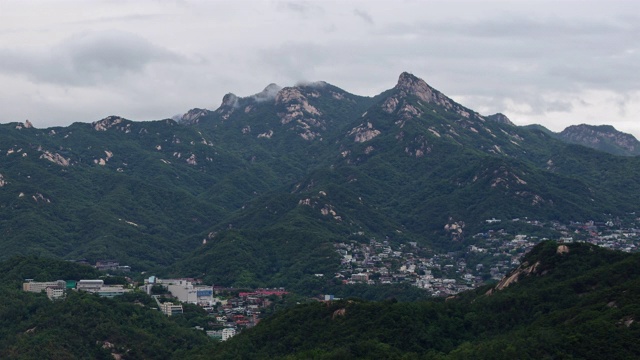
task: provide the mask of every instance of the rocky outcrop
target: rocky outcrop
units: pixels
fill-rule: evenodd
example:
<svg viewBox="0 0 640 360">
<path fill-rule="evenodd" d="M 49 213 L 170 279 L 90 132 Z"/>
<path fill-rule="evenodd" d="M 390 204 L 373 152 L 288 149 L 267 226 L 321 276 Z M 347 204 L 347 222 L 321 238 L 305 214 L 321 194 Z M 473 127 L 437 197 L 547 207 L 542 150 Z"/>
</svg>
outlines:
<svg viewBox="0 0 640 360">
<path fill-rule="evenodd" d="M 98 121 L 92 123 L 93 128 L 97 131 L 105 131 L 112 127 L 113 127 L 125 121 L 123 118 L 116 116 L 110 116 Z"/>
<path fill-rule="evenodd" d="M 195 154 L 191 154 L 190 157 L 185 161 L 190 165 L 197 165 L 197 161 L 196 156 Z"/>
<path fill-rule="evenodd" d="M 358 143 L 362 143 L 370 140 L 381 134 L 381 132 L 373 127 L 373 126 L 369 121 L 368 123 L 360 125 L 352 129 L 349 133 L 350 136 L 354 136 L 354 141 Z"/>
<path fill-rule="evenodd" d="M 332 216 L 335 220 L 340 221 L 342 220 L 341 216 L 337 215 L 337 214 L 332 205 L 326 204 L 325 205 L 321 210 L 320 209 L 322 215 L 327 216 Z"/>
<path fill-rule="evenodd" d="M 502 124 L 510 125 L 514 126 L 514 125 L 507 116 L 501 113 L 497 113 L 486 117 L 487 120 L 490 121 L 496 122 Z"/>
<path fill-rule="evenodd" d="M 236 95 L 232 93 L 227 93 L 223 98 L 221 106 L 215 112 L 221 115 L 222 120 L 227 120 L 236 109 L 238 106 L 239 99 Z"/>
<path fill-rule="evenodd" d="M 29 120 L 25 120 L 25 122 L 23 123 L 17 123 L 16 128 L 17 129 L 19 130 L 25 128 L 25 129 L 34 128 L 32 124 Z"/>
<path fill-rule="evenodd" d="M 179 123 L 190 125 L 199 123 L 202 118 L 210 114 L 210 110 L 195 108 L 190 110 L 179 118 Z"/>
<path fill-rule="evenodd" d="M 40 159 L 45 159 L 54 163 L 58 165 L 66 167 L 70 165 L 70 159 L 67 159 L 57 153 L 52 153 L 48 151 L 44 151 L 42 155 L 41 154 Z"/>
<path fill-rule="evenodd" d="M 335 310 L 332 315 L 332 319 L 336 319 L 338 317 L 344 317 L 346 313 L 346 309 L 344 308 L 340 308 L 342 309 Z"/>
<path fill-rule="evenodd" d="M 268 130 L 267 132 L 259 134 L 257 137 L 258 138 L 265 138 L 269 139 L 273 136 L 274 132 L 272 130 Z"/>
<path fill-rule="evenodd" d="M 295 124 L 293 128 L 304 140 L 312 140 L 321 136 L 318 130 L 324 128 L 324 122 L 321 118 L 322 114 L 318 109 L 309 103 L 307 96 L 317 97 L 321 96 L 316 91 L 304 92 L 303 94 L 304 89 L 300 87 L 288 87 L 280 90 L 275 97 L 275 102 L 276 106 L 284 107 L 284 111 L 278 112 L 278 116 L 282 125 Z"/>
<path fill-rule="evenodd" d="M 42 194 L 41 193 L 37 193 L 31 197 L 37 203 L 51 203 L 51 200 L 47 198 Z"/>
<path fill-rule="evenodd" d="M 535 272 L 540 264 L 540 261 L 538 261 L 531 265 L 526 262 L 520 265 L 517 269 L 513 271 L 508 275 L 503 278 L 495 287 L 487 291 L 486 295 L 492 295 L 495 291 L 499 291 L 504 289 L 512 284 L 517 282 L 521 276 L 526 276 L 530 275 Z"/>
</svg>

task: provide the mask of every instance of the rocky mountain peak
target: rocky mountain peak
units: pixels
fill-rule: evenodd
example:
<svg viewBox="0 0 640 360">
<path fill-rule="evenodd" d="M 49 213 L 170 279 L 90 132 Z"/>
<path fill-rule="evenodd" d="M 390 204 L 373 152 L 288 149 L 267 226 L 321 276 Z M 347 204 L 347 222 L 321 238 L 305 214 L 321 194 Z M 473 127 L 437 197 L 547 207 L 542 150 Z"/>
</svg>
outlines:
<svg viewBox="0 0 640 360">
<path fill-rule="evenodd" d="M 487 120 L 493 121 L 496 122 L 503 124 L 512 125 L 514 125 L 507 116 L 501 113 L 497 113 L 489 116 L 487 116 Z"/>
<path fill-rule="evenodd" d="M 434 89 L 429 86 L 425 81 L 407 72 L 403 72 L 400 76 L 397 84 L 394 88 L 407 94 L 416 96 L 422 100 L 429 102 L 432 102 L 434 98 Z"/>
<path fill-rule="evenodd" d="M 205 109 L 195 108 L 190 110 L 186 113 L 178 117 L 177 121 L 178 121 L 183 124 L 195 124 L 200 122 L 200 119 L 206 116 L 211 112 Z"/>
<path fill-rule="evenodd" d="M 263 91 L 252 96 L 253 100 L 257 102 L 261 102 L 270 100 L 274 100 L 279 92 L 283 89 L 281 87 L 274 83 L 272 83 L 265 87 Z"/>
<path fill-rule="evenodd" d="M 92 123 L 92 125 L 96 131 L 104 131 L 125 121 L 126 120 L 116 115 L 112 115 L 100 120 Z"/>
<path fill-rule="evenodd" d="M 428 85 L 425 81 L 407 72 L 403 72 L 400 76 L 398 82 L 394 88 L 398 91 L 400 96 L 403 97 L 408 95 L 417 97 L 418 99 L 427 103 L 433 103 L 443 107 L 449 110 L 453 110 L 460 113 L 465 113 L 463 116 L 468 118 L 469 114 L 462 107 L 446 96 L 437 90 Z"/>
<path fill-rule="evenodd" d="M 235 94 L 231 93 L 227 93 L 223 98 L 221 106 L 235 107 L 236 106 L 238 102 L 238 98 Z"/>
</svg>

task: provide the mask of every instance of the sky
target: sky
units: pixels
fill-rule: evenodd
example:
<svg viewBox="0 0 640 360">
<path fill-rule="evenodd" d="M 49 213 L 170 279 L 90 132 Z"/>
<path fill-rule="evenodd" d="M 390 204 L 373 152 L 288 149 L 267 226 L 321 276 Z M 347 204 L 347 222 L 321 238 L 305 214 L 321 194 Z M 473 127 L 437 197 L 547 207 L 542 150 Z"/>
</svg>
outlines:
<svg viewBox="0 0 640 360">
<path fill-rule="evenodd" d="M 259 92 L 272 82 L 284 87 L 311 81 L 325 81 L 357 95 L 373 96 L 393 87 L 403 70 L 412 73 L 461 104 L 485 115 L 502 112 L 518 125 L 539 123 L 556 132 L 574 124 L 609 124 L 640 139 L 640 1 L 537 0 L 485 1 L 348 0 L 336 1 L 237 0 L 233 1 L 154 0 L 1 0 L 0 11 L 0 123 L 29 120 L 37 127 L 65 126 L 75 122 L 92 122 L 113 114 L 140 121 L 170 118 L 194 108 L 216 109 L 227 92 L 246 97 Z"/>
</svg>

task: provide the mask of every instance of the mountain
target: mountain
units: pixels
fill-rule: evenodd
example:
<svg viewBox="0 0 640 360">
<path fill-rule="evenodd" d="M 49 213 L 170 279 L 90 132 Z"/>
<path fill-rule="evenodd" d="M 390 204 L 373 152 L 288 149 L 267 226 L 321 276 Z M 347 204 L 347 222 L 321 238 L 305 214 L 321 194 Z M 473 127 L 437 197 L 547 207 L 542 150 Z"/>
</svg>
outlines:
<svg viewBox="0 0 640 360">
<path fill-rule="evenodd" d="M 559 138 L 568 142 L 582 145 L 617 155 L 634 156 L 640 155 L 640 142 L 632 135 L 618 131 L 613 127 L 609 125 L 594 126 L 590 125 L 582 124 L 570 126 L 558 134 Z"/>
<path fill-rule="evenodd" d="M 640 348 L 636 340 L 640 334 L 638 302 L 640 298 L 640 256 L 611 251 L 586 244 L 563 245 L 544 241 L 527 254 L 521 266 L 495 287 L 487 287 L 446 300 L 403 303 L 393 301 L 365 302 L 355 299 L 304 304 L 277 314 L 235 337 L 212 351 L 202 352 L 200 358 L 220 358 L 239 357 L 287 359 L 381 358 L 390 359 L 514 359 L 567 358 L 590 359 L 627 359 L 640 357 Z"/>
<path fill-rule="evenodd" d="M 560 141 L 541 129 L 517 127 L 502 114 L 484 116 L 454 101 L 414 75 L 403 72 L 394 87 L 374 97 L 356 96 L 323 81 L 281 88 L 273 83 L 254 96 L 225 95 L 218 110 L 193 109 L 178 118 L 140 123 L 112 115 L 96 122 L 38 130 L 27 122 L 0 125 L 0 227 L 2 231 L 3 259 L 19 253 L 71 259 L 113 259 L 136 270 L 153 271 L 161 275 L 202 277 L 205 281 L 223 285 L 284 286 L 310 291 L 319 287 L 316 274 L 334 274 L 341 265 L 335 245 L 342 242 L 364 243 L 376 239 L 399 245 L 414 242 L 431 253 L 461 251 L 475 243 L 474 234 L 489 230 L 486 219 L 528 218 L 551 222 L 606 221 L 635 212 L 640 201 L 640 157 L 620 157 Z M 508 231 L 522 231 L 515 222 Z"/>
</svg>

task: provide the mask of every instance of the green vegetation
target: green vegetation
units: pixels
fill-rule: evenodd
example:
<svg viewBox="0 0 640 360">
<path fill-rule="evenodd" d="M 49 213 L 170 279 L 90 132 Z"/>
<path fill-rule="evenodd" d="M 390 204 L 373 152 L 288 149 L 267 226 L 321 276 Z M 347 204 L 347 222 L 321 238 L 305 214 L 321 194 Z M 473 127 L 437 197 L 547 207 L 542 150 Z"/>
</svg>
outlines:
<svg viewBox="0 0 640 360">
<path fill-rule="evenodd" d="M 157 359 L 184 358 L 184 353 L 195 348 L 204 346 L 210 342 L 204 333 L 190 328 L 201 310 L 187 307 L 184 318 L 169 319 L 155 308 L 155 302 L 145 294 L 131 293 L 112 299 L 106 299 L 85 292 L 68 291 L 65 300 L 50 301 L 44 293 L 38 294 L 21 291 L 22 279 L 30 278 L 40 281 L 50 281 L 54 279 L 75 280 L 99 277 L 103 275 L 90 267 L 57 260 L 32 257 L 21 257 L 0 263 L 0 351 L 3 359 L 67 359 L 74 358 L 113 359 L 112 354 L 120 354 L 126 359 L 152 358 Z"/>
</svg>

